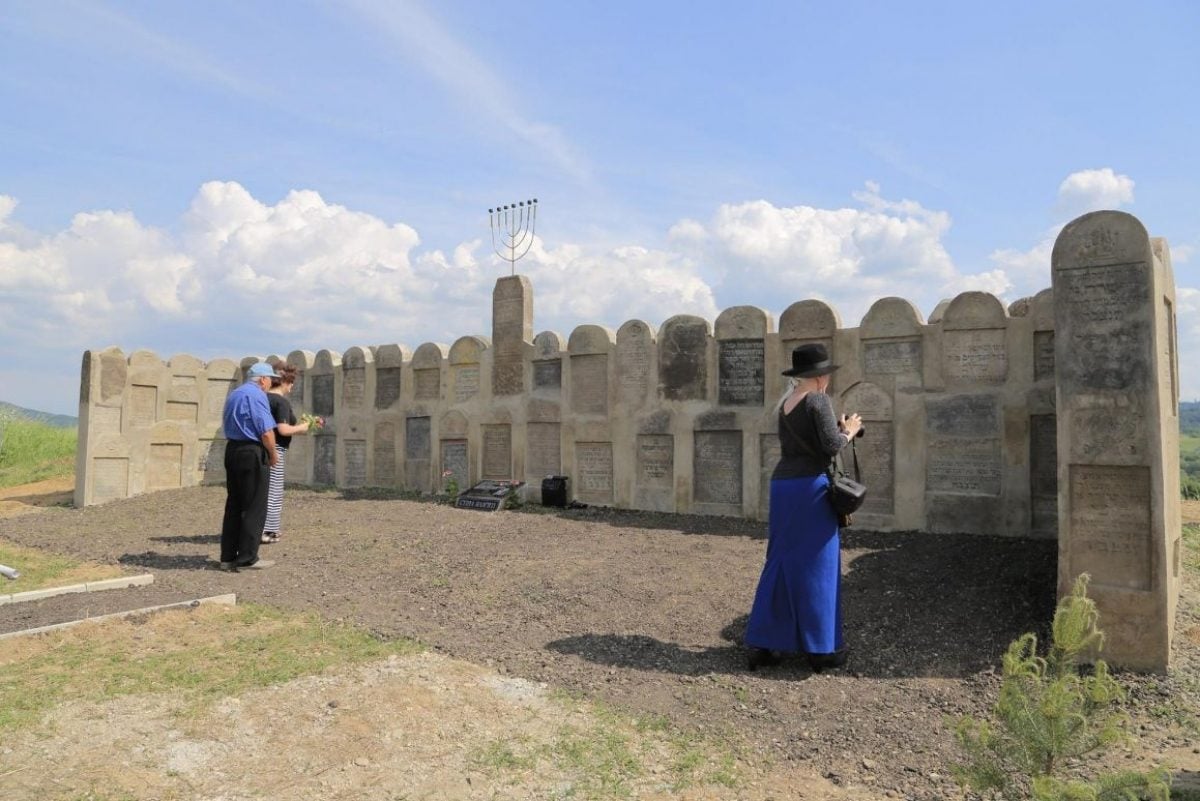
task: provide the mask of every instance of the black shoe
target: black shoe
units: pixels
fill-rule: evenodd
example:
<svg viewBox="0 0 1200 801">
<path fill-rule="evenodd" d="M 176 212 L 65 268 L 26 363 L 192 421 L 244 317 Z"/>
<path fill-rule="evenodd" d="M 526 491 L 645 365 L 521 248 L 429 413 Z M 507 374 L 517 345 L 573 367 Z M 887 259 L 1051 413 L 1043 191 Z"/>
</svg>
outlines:
<svg viewBox="0 0 1200 801">
<path fill-rule="evenodd" d="M 781 662 L 780 658 L 768 649 L 762 648 L 752 647 L 747 656 L 747 669 L 750 671 L 755 671 L 760 667 L 768 667 L 777 665 Z"/>
<path fill-rule="evenodd" d="M 844 649 L 833 653 L 815 654 L 809 654 L 807 658 L 811 669 L 815 673 L 821 673 L 823 670 L 840 668 L 845 665 L 847 658 L 847 653 Z"/>
</svg>

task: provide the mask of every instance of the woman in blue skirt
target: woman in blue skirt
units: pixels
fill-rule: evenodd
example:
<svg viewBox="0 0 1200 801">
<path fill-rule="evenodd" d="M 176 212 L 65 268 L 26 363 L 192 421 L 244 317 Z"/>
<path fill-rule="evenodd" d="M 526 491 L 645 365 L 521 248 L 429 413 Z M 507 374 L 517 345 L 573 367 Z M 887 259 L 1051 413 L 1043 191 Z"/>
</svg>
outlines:
<svg viewBox="0 0 1200 801">
<path fill-rule="evenodd" d="M 838 521 L 827 496 L 829 482 L 827 470 L 831 460 L 863 427 L 857 413 L 836 420 L 828 392 L 832 372 L 836 371 L 823 344 L 806 344 L 793 349 L 791 369 L 782 372 L 792 383 L 777 409 L 781 458 L 771 477 L 769 501 L 769 535 L 766 557 L 745 634 L 749 670 L 778 663 L 778 653 L 805 653 L 814 671 L 841 665 L 845 659 L 840 606 L 840 542 Z"/>
</svg>

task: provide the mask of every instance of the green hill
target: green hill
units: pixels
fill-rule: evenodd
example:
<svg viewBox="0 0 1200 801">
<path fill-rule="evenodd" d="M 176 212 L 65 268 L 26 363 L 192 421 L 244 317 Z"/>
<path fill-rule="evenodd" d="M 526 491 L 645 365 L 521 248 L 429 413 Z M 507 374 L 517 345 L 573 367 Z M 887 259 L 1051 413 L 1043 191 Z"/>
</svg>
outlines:
<svg viewBox="0 0 1200 801">
<path fill-rule="evenodd" d="M 45 424 L 57 428 L 73 428 L 78 426 L 78 418 L 72 416 L 52 414 L 29 409 L 5 402 L 0 401 L 0 417 L 10 414 L 16 417 Z"/>
</svg>

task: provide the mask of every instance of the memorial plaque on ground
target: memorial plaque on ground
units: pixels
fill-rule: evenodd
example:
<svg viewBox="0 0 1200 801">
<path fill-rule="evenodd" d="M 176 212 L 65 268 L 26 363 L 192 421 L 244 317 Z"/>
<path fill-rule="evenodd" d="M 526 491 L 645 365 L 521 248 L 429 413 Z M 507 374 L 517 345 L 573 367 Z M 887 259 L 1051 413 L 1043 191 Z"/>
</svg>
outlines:
<svg viewBox="0 0 1200 801">
<path fill-rule="evenodd" d="M 458 496 L 454 503 L 457 508 L 485 511 L 497 511 L 503 508 L 508 498 L 520 488 L 525 483 L 504 481 L 482 480 Z"/>
<path fill-rule="evenodd" d="M 764 360 L 765 356 L 764 341 L 760 339 L 724 340 L 719 342 L 718 400 L 720 405 L 743 406 L 762 406 L 764 394 Z"/>
</svg>

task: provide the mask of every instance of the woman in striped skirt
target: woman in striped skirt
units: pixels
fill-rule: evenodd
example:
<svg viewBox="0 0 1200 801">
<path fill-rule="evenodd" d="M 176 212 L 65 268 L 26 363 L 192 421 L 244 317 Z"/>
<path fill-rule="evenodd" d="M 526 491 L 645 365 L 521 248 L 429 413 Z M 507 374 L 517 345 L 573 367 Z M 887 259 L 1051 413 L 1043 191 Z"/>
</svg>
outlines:
<svg viewBox="0 0 1200 801">
<path fill-rule="evenodd" d="M 293 387 L 298 370 L 291 364 L 279 364 L 275 369 L 279 377 L 272 379 L 272 386 L 268 393 L 268 400 L 272 414 L 276 422 L 275 437 L 278 459 L 270 470 L 267 516 L 262 536 L 262 543 L 273 543 L 279 541 L 280 533 L 286 459 L 292 436 L 307 433 L 308 427 L 298 423 L 288 397 Z"/>
</svg>

